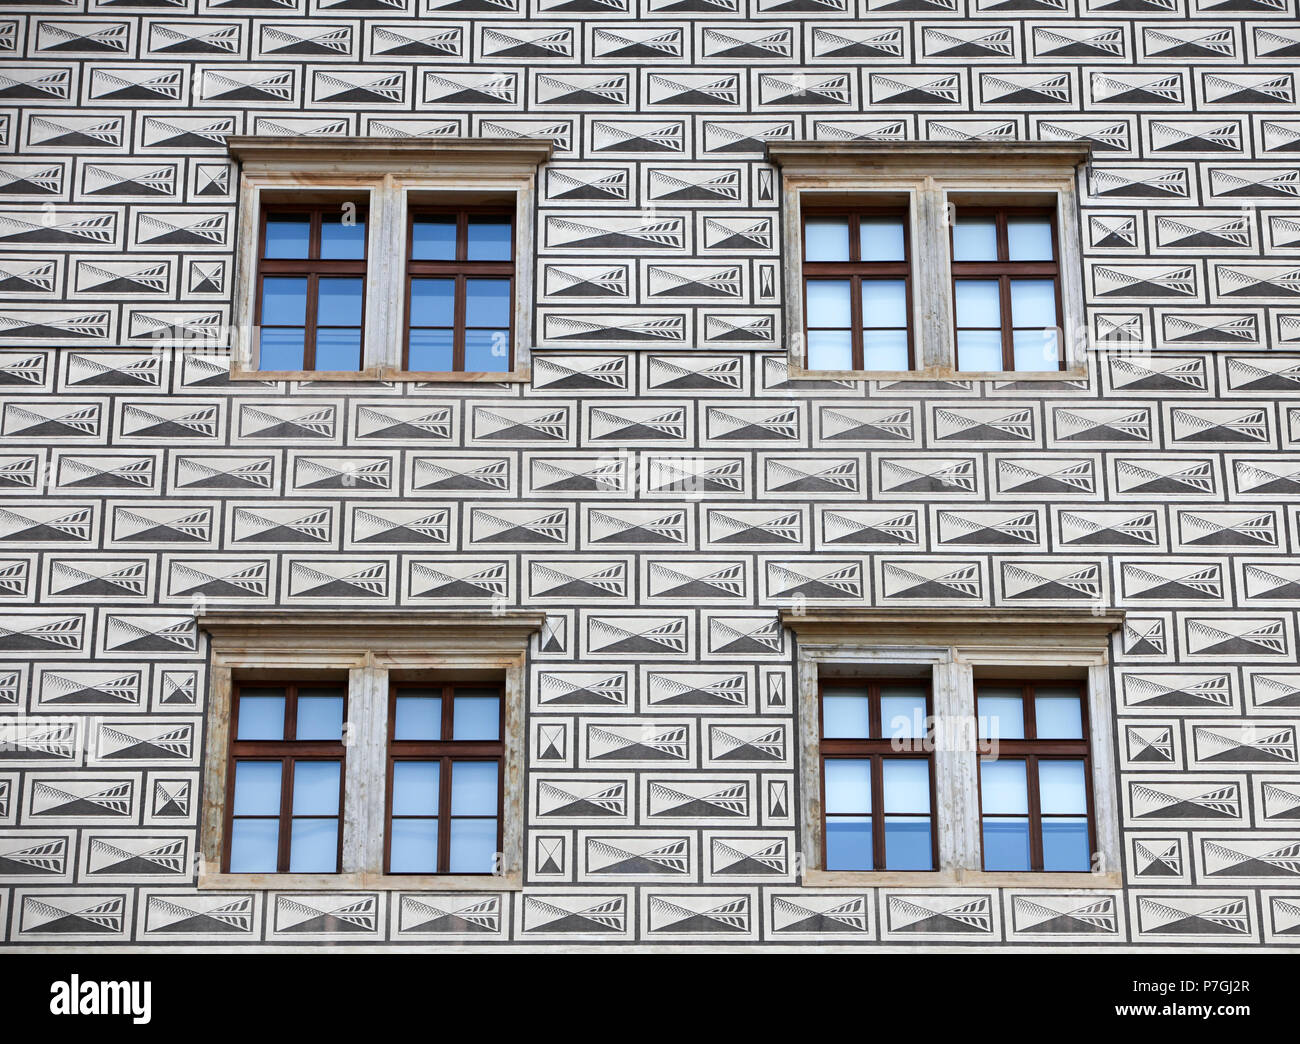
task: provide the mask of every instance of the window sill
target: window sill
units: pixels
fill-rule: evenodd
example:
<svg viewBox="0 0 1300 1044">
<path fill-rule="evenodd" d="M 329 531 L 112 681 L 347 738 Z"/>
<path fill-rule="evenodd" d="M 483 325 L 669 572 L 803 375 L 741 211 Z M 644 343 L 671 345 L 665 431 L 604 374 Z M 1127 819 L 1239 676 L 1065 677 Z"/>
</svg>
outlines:
<svg viewBox="0 0 1300 1044">
<path fill-rule="evenodd" d="M 341 891 L 354 889 L 420 891 L 460 891 L 469 892 L 522 890 L 522 874 L 518 871 L 505 875 L 389 875 L 365 872 L 332 874 L 280 874 L 200 873 L 197 883 L 199 889 L 226 890 L 248 889 L 263 890 Z"/>
<path fill-rule="evenodd" d="M 936 367 L 925 370 L 905 371 L 813 370 L 807 370 L 792 362 L 788 367 L 788 377 L 792 380 L 919 381 L 1053 381 L 1084 380 L 1088 378 L 1087 368 L 1078 368 L 1056 371 L 964 371 Z"/>
<path fill-rule="evenodd" d="M 802 883 L 804 887 L 834 888 L 841 887 L 905 887 L 928 888 L 978 887 L 1098 889 L 1116 889 L 1122 887 L 1122 877 L 1118 871 L 1098 873 L 993 872 L 959 869 L 931 872 L 828 871 L 810 868 L 804 872 Z"/>
<path fill-rule="evenodd" d="M 506 373 L 485 372 L 403 371 L 373 367 L 360 371 L 258 371 L 232 368 L 228 376 L 231 381 L 340 382 L 367 382 L 482 383 L 528 383 L 531 379 L 531 371 L 527 368 Z"/>
</svg>

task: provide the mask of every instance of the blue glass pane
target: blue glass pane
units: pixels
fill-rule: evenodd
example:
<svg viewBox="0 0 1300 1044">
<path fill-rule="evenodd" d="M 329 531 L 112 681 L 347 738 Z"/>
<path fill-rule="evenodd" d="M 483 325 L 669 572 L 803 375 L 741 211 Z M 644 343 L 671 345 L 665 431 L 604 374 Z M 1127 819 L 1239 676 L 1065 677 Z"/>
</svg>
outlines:
<svg viewBox="0 0 1300 1044">
<path fill-rule="evenodd" d="M 286 328 L 262 327 L 259 332 L 259 369 L 265 371 L 303 370 L 304 366 L 305 329 L 301 328 Z"/>
<path fill-rule="evenodd" d="M 443 278 L 419 278 L 411 280 L 410 322 L 412 326 L 440 326 L 449 327 L 454 325 L 454 280 Z"/>
<path fill-rule="evenodd" d="M 906 328 L 908 324 L 906 301 L 906 284 L 904 280 L 864 279 L 861 285 L 862 293 L 862 325 L 868 328 L 881 327 Z"/>
<path fill-rule="evenodd" d="M 861 217 L 860 222 L 860 257 L 862 261 L 905 261 L 904 224 L 900 218 L 884 217 Z"/>
<path fill-rule="evenodd" d="M 338 740 L 342 738 L 342 726 L 344 711 L 344 697 L 331 690 L 313 692 L 307 691 L 300 693 L 297 705 L 296 738 L 300 740 Z"/>
<path fill-rule="evenodd" d="M 885 868 L 891 870 L 918 870 L 925 871 L 934 869 L 930 821 L 925 819 L 899 818 L 885 817 Z"/>
<path fill-rule="evenodd" d="M 253 815 L 278 815 L 280 810 L 281 763 L 276 761 L 236 761 L 233 805 L 233 816 Z"/>
<path fill-rule="evenodd" d="M 264 326 L 284 325 L 289 326 L 303 325 L 306 320 L 307 278 L 295 276 L 265 276 L 262 282 L 262 301 L 260 322 Z"/>
<path fill-rule="evenodd" d="M 871 812 L 871 790 L 870 761 L 862 759 L 827 758 L 824 763 L 825 785 L 825 810 L 827 814 L 862 814 Z"/>
<path fill-rule="evenodd" d="M 864 370 L 897 371 L 909 370 L 908 338 L 906 330 L 865 330 L 864 335 Z"/>
<path fill-rule="evenodd" d="M 454 873 L 492 873 L 496 863 L 497 819 L 467 819 L 452 820 L 450 830 L 449 872 Z"/>
<path fill-rule="evenodd" d="M 809 217 L 805 222 L 805 259 L 809 261 L 849 261 L 849 225 L 847 217 Z"/>
<path fill-rule="evenodd" d="M 358 326 L 362 325 L 363 303 L 363 279 L 359 277 L 324 277 L 318 280 L 318 326 Z"/>
<path fill-rule="evenodd" d="M 279 821 L 275 819 L 242 819 L 233 821 L 231 835 L 230 873 L 273 873 L 277 871 L 278 863 Z"/>
<path fill-rule="evenodd" d="M 508 328 L 510 324 L 511 280 L 496 278 L 468 278 L 466 282 L 466 326 L 473 327 Z"/>
<path fill-rule="evenodd" d="M 925 690 L 891 686 L 881 689 L 881 717 L 883 738 L 920 738 L 925 735 L 927 710 Z"/>
<path fill-rule="evenodd" d="M 452 815 L 495 815 L 498 807 L 497 794 L 499 767 L 496 761 L 455 761 L 452 766 Z"/>
<path fill-rule="evenodd" d="M 237 740 L 283 740 L 285 700 L 284 695 L 272 695 L 260 696 L 240 695 L 238 711 L 238 725 Z"/>
<path fill-rule="evenodd" d="M 865 738 L 870 736 L 869 721 L 869 702 L 865 689 L 858 691 L 843 689 L 827 690 L 822 699 L 823 735 L 828 738 Z"/>
<path fill-rule="evenodd" d="M 466 330 L 465 347 L 465 372 L 506 372 L 509 368 L 509 331 L 505 329 L 499 330 Z"/>
<path fill-rule="evenodd" d="M 1008 230 L 1009 257 L 1011 261 L 1053 261 L 1052 233 L 1050 219 L 1043 217 L 1008 217 Z"/>
<path fill-rule="evenodd" d="M 959 215 L 956 222 L 953 239 L 955 261 L 997 261 L 997 245 L 996 222 L 993 217 L 973 216 L 964 217 Z"/>
<path fill-rule="evenodd" d="M 851 332 L 847 330 L 809 330 L 808 335 L 808 370 L 853 370 Z"/>
<path fill-rule="evenodd" d="M 294 819 L 292 823 L 289 871 L 295 873 L 332 873 L 338 870 L 338 819 Z"/>
<path fill-rule="evenodd" d="M 1040 687 L 1035 692 L 1035 713 L 1036 733 L 1039 739 L 1079 739 L 1083 737 L 1081 701 L 1076 689 L 1053 690 Z"/>
<path fill-rule="evenodd" d="M 395 873 L 436 873 L 438 864 L 438 823 L 436 819 L 396 819 L 391 822 L 390 839 L 390 872 Z"/>
<path fill-rule="evenodd" d="M 981 806 L 984 814 L 1026 815 L 1028 811 L 1028 799 L 1025 761 L 1021 760 L 986 761 L 980 762 L 981 778 Z"/>
<path fill-rule="evenodd" d="M 1030 869 L 1029 826 L 1027 819 L 990 819 L 983 822 L 983 846 L 984 868 L 989 871 L 1002 870 L 1009 871 Z"/>
<path fill-rule="evenodd" d="M 962 371 L 978 372 L 1003 371 L 1001 335 L 999 331 L 959 331 L 957 336 L 958 342 L 958 369 Z"/>
<path fill-rule="evenodd" d="M 846 328 L 851 326 L 850 282 L 846 280 L 833 280 L 813 279 L 806 282 L 806 324 L 810 327 Z"/>
<path fill-rule="evenodd" d="M 1013 363 L 1015 370 L 1032 372 L 1055 371 L 1060 369 L 1060 339 L 1059 330 L 1055 328 L 1013 331 Z"/>
<path fill-rule="evenodd" d="M 872 835 L 872 826 L 870 818 L 852 817 L 835 817 L 826 819 L 827 870 L 873 870 Z"/>
<path fill-rule="evenodd" d="M 1080 760 L 1040 760 L 1038 764 L 1040 792 L 1040 810 L 1043 815 L 1087 815 L 1086 781 L 1084 762 Z"/>
<path fill-rule="evenodd" d="M 453 740 L 497 740 L 500 734 L 500 698 L 496 695 L 461 695 L 457 693 L 453 701 Z"/>
<path fill-rule="evenodd" d="M 412 249 L 412 258 L 418 260 L 455 260 L 456 234 L 456 221 L 453 216 L 446 217 L 422 217 L 413 222 Z"/>
<path fill-rule="evenodd" d="M 358 371 L 362 368 L 361 351 L 361 330 L 357 328 L 318 328 L 316 338 L 315 371 Z"/>
<path fill-rule="evenodd" d="M 396 740 L 436 740 L 441 738 L 441 725 L 442 701 L 439 697 L 399 696 L 396 700 L 394 735 Z"/>
<path fill-rule="evenodd" d="M 427 330 L 411 329 L 408 344 L 408 368 L 412 371 L 451 371 L 453 367 L 453 335 L 451 330 Z"/>
<path fill-rule="evenodd" d="M 1042 834 L 1044 861 L 1044 870 L 1060 872 L 1089 872 L 1092 868 L 1087 819 L 1049 819 L 1042 822 Z"/>
<path fill-rule="evenodd" d="M 306 215 L 287 215 L 268 215 L 266 222 L 266 230 L 263 256 L 267 258 L 287 258 L 304 259 L 309 257 L 310 241 L 310 218 Z"/>
<path fill-rule="evenodd" d="M 882 763 L 884 812 L 889 813 L 929 814 L 930 810 L 930 766 L 928 760 L 917 758 L 885 758 Z"/>
<path fill-rule="evenodd" d="M 497 216 L 477 216 L 471 215 L 468 219 L 467 236 L 467 260 L 492 261 L 510 261 L 512 257 L 512 232 L 510 219 Z"/>
<path fill-rule="evenodd" d="M 341 209 L 337 217 L 327 214 L 323 217 L 321 232 L 321 258 L 326 259 L 361 259 L 365 258 L 366 223 L 365 218 L 353 216 L 353 220 L 348 224 L 348 215 Z"/>
<path fill-rule="evenodd" d="M 1023 701 L 1021 695 L 1010 690 L 980 688 L 977 703 L 980 736 L 1004 739 L 1024 739 Z"/>
<path fill-rule="evenodd" d="M 299 761 L 294 764 L 292 811 L 294 815 L 335 815 L 339 813 L 340 790 L 340 763 L 336 761 Z"/>
<path fill-rule="evenodd" d="M 999 285 L 997 280 L 960 279 L 955 282 L 956 324 L 958 328 L 998 328 L 1001 324 Z"/>
<path fill-rule="evenodd" d="M 440 766 L 436 761 L 403 761 L 393 762 L 393 787 L 392 814 L 396 816 L 419 815 L 437 816 L 439 806 Z"/>
<path fill-rule="evenodd" d="M 1012 325 L 1017 328 L 1037 328 L 1054 327 L 1056 323 L 1055 281 L 1050 279 L 1011 279 L 1010 284 L 1012 315 Z"/>
</svg>

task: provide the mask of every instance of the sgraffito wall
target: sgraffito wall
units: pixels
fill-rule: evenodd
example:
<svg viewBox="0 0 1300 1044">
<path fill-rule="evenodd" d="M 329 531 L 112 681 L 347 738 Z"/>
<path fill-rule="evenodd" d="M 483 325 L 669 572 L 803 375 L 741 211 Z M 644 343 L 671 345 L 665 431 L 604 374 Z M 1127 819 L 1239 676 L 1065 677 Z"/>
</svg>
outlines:
<svg viewBox="0 0 1300 1044">
<path fill-rule="evenodd" d="M 227 0 L 34 0 L 0 5 L 0 293 L 0 931 L 9 946 L 609 944 L 1262 946 L 1300 939 L 1300 691 L 1295 611 L 1300 604 L 1300 116 L 1296 104 L 1300 25 L 1293 0 Z M 549 616 L 529 662 L 526 882 L 523 892 L 207 892 L 194 887 L 206 678 L 197 607 L 540 606 Z M 938 585 L 954 606 L 1123 606 L 1129 618 L 1112 651 L 1118 779 L 1125 889 L 1104 892 L 800 888 L 792 643 L 775 610 L 794 601 L 905 607 Z M 534 378 L 522 385 L 230 383 L 220 343 L 230 313 L 236 180 L 222 141 L 230 134 L 539 137 L 556 143 L 539 185 Z M 1081 185 L 1092 376 L 1076 382 L 790 382 L 785 370 L 777 178 L 763 143 L 796 140 L 1090 140 L 1095 154 Z"/>
</svg>

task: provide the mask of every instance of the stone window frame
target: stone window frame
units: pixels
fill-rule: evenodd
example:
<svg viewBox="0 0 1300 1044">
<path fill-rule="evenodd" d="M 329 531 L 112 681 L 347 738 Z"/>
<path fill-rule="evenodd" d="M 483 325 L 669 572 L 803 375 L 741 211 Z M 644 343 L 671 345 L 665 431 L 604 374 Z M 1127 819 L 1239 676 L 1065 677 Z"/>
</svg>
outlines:
<svg viewBox="0 0 1300 1044">
<path fill-rule="evenodd" d="M 231 378 L 235 380 L 355 381 L 359 380 L 514 383 L 530 382 L 533 326 L 535 215 L 538 171 L 555 147 L 550 140 L 461 138 L 395 139 L 372 137 L 321 138 L 238 135 L 226 138 L 228 152 L 240 165 L 233 313 L 231 324 Z M 265 202 L 286 203 L 340 199 L 352 192 L 369 212 L 363 332 L 364 357 L 361 371 L 262 371 L 257 369 L 257 330 L 253 323 L 261 212 Z M 507 372 L 408 371 L 403 368 L 408 214 L 414 206 L 450 206 L 514 195 L 515 276 L 513 318 L 513 368 Z"/>
<path fill-rule="evenodd" d="M 943 143 L 939 142 L 796 141 L 767 143 L 767 158 L 781 171 L 782 266 L 789 374 L 792 379 L 948 381 L 954 380 L 1055 381 L 1085 379 L 1088 375 L 1088 346 L 1084 297 L 1079 168 L 1091 161 L 1090 142 Z M 802 287 L 802 208 L 805 200 L 871 206 L 901 203 L 908 211 L 912 272 L 911 323 L 915 371 L 813 370 L 805 369 L 805 320 Z M 953 204 L 994 205 L 1023 201 L 1026 197 L 1055 209 L 1059 251 L 1062 342 L 1066 357 L 1063 369 L 1050 371 L 957 371 L 950 226 Z"/>
<path fill-rule="evenodd" d="M 197 625 L 209 638 L 209 699 L 206 721 L 198 887 L 210 889 L 254 888 L 335 890 L 353 888 L 454 891 L 517 890 L 522 887 L 525 808 L 524 782 L 526 662 L 530 638 L 543 627 L 545 614 L 527 611 L 331 611 L 316 612 L 227 610 L 199 615 Z M 503 844 L 498 875 L 389 875 L 384 872 L 384 858 L 390 678 L 410 679 L 495 676 L 504 680 Z M 347 677 L 347 721 L 341 868 L 339 873 L 223 873 L 230 719 L 235 679 L 282 678 L 294 675 Z"/>
<path fill-rule="evenodd" d="M 1114 710 L 1108 657 L 1111 634 L 1123 624 L 1123 610 L 1045 609 L 1031 612 L 1005 609 L 963 610 L 813 608 L 781 611 L 782 622 L 797 638 L 800 827 L 804 887 L 949 887 L 968 886 L 1089 889 L 1114 889 L 1122 886 Z M 936 733 L 970 738 L 957 749 L 941 744 L 933 751 L 939 860 L 936 871 L 825 871 L 821 819 L 819 678 L 834 675 L 924 676 L 929 671 Z M 973 737 L 975 673 L 987 678 L 1086 679 L 1095 824 L 1100 866 L 1093 872 L 983 871 L 979 795 L 979 763 Z M 970 721 L 973 730 L 960 730 L 962 720 Z"/>
</svg>

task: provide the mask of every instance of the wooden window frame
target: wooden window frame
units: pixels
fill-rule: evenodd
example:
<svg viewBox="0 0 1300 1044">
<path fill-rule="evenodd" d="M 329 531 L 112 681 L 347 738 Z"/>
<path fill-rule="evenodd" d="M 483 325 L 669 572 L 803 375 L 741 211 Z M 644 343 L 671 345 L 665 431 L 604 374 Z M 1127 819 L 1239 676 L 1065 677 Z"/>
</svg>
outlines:
<svg viewBox="0 0 1300 1044">
<path fill-rule="evenodd" d="M 404 304 L 401 343 L 402 369 L 410 371 L 411 308 L 413 281 L 417 278 L 450 278 L 454 280 L 453 310 L 453 361 L 450 373 L 465 373 L 465 344 L 467 329 L 466 281 L 470 278 L 507 278 L 510 284 L 509 299 L 510 304 L 507 361 L 503 373 L 513 372 L 515 361 L 515 330 L 514 313 L 516 266 L 518 247 L 515 214 L 498 206 L 432 205 L 411 205 L 407 215 L 405 243 Z M 470 216 L 499 216 L 508 220 L 511 230 L 511 257 L 509 261 L 481 261 L 468 259 L 468 224 Z M 456 258 L 452 260 L 429 260 L 414 258 L 414 225 L 419 218 L 456 216 Z M 497 371 L 469 371 L 491 373 Z"/>
<path fill-rule="evenodd" d="M 801 209 L 799 242 L 802 272 L 804 329 L 807 346 L 807 334 L 820 329 L 842 329 L 812 326 L 807 297 L 808 280 L 849 279 L 850 289 L 852 370 L 863 370 L 865 357 L 864 334 L 867 329 L 897 329 L 893 327 L 866 327 L 862 313 L 862 284 L 864 280 L 902 279 L 905 287 L 905 308 L 908 369 L 915 369 L 912 289 L 911 230 L 907 206 L 869 206 L 852 207 L 815 205 Z M 849 260 L 841 262 L 811 261 L 806 260 L 806 228 L 809 218 L 845 217 L 848 221 Z M 904 257 L 902 261 L 861 261 L 861 221 L 862 217 L 890 217 L 899 219 L 903 226 Z"/>
<path fill-rule="evenodd" d="M 932 873 L 938 870 L 939 862 L 937 814 L 938 810 L 933 752 L 929 749 L 933 718 L 933 690 L 929 679 L 907 678 L 894 679 L 873 677 L 853 678 L 818 678 L 818 723 L 820 755 L 822 866 L 826 866 L 828 854 L 825 766 L 828 759 L 869 760 L 871 776 L 872 867 L 848 871 L 866 873 L 894 872 L 886 865 L 883 766 L 885 759 L 924 760 L 928 769 L 930 812 L 925 818 L 930 824 L 931 869 L 927 871 L 908 871 L 918 873 Z M 881 689 L 892 686 L 924 689 L 926 694 L 925 735 L 903 741 L 884 737 L 881 716 Z M 870 738 L 829 738 L 825 736 L 824 697 L 828 688 L 867 689 Z M 916 814 L 903 814 L 913 819 L 924 818 Z"/>
<path fill-rule="evenodd" d="M 964 328 L 957 325 L 956 287 L 959 280 L 997 279 L 999 287 L 999 309 L 1002 362 L 1004 372 L 1030 372 L 1015 370 L 1014 341 L 1010 283 L 1013 278 L 1048 278 L 1052 279 L 1055 314 L 1054 327 L 1061 332 L 1063 310 L 1061 290 L 1060 246 L 1056 211 L 1046 207 L 966 205 L 955 204 L 955 218 L 950 229 L 950 247 L 954 326 L 954 364 L 960 367 L 959 335 L 962 330 L 993 330 L 989 327 Z M 1008 217 L 1045 217 L 1050 225 L 1053 257 L 1051 261 L 1010 261 Z M 998 259 L 994 261 L 957 261 L 955 244 L 956 222 L 965 216 L 986 217 L 991 216 L 995 218 Z M 1063 346 L 1058 340 L 1058 371 L 1066 368 Z"/>
<path fill-rule="evenodd" d="M 275 203 L 266 205 L 260 209 L 257 243 L 257 269 L 255 281 L 254 322 L 260 338 L 262 323 L 263 285 L 266 276 L 306 276 L 307 292 L 304 338 L 303 371 L 315 371 L 317 320 L 319 297 L 319 280 L 323 277 L 356 276 L 362 280 L 362 294 L 358 372 L 365 367 L 366 339 L 366 297 L 370 230 L 368 207 L 358 206 L 356 213 L 358 219 L 366 222 L 366 234 L 363 240 L 363 257 L 359 259 L 320 259 L 323 220 L 326 212 L 337 212 L 338 203 Z M 308 215 L 310 223 L 308 259 L 269 258 L 265 257 L 268 216 L 277 215 Z"/>
<path fill-rule="evenodd" d="M 348 728 L 346 679 L 333 684 L 327 681 L 299 682 L 236 682 L 233 691 L 225 805 L 222 870 L 230 873 L 233 828 L 236 819 L 276 819 L 278 823 L 278 848 L 276 873 L 290 873 L 292 825 L 295 818 L 335 818 L 338 826 L 335 870 L 314 872 L 339 874 L 342 863 L 347 763 L 344 739 Z M 246 689 L 283 689 L 285 697 L 283 737 L 295 735 L 299 690 L 303 688 L 337 688 L 343 700 L 343 727 L 339 741 L 287 739 L 271 740 L 239 740 L 238 735 L 241 698 Z M 340 766 L 338 811 L 336 816 L 294 816 L 292 809 L 295 768 L 298 762 L 338 761 Z M 234 816 L 236 765 L 244 762 L 276 762 L 281 765 L 280 788 L 280 808 L 277 816 Z"/>
<path fill-rule="evenodd" d="M 408 874 L 449 874 L 451 821 L 458 818 L 489 818 L 485 816 L 466 817 L 452 815 L 452 762 L 494 762 L 497 766 L 496 851 L 501 852 L 504 826 L 505 774 L 505 693 L 503 684 L 469 681 L 449 681 L 435 685 L 414 683 L 392 682 L 389 688 L 384 845 L 383 856 L 385 873 L 394 876 Z M 438 822 L 438 867 L 435 871 L 401 872 L 391 870 L 391 849 L 393 825 L 394 770 L 396 763 L 405 762 L 439 762 L 439 796 L 437 817 L 400 816 L 396 818 L 436 818 Z M 498 740 L 453 740 L 454 696 L 458 689 L 496 690 L 498 701 Z M 396 701 L 403 692 L 412 690 L 423 692 L 441 690 L 440 740 L 396 740 Z M 459 876 L 477 876 L 467 871 L 454 871 Z M 486 879 L 492 874 L 480 874 Z"/>
<path fill-rule="evenodd" d="M 1028 822 L 1030 847 L 1030 866 L 1022 870 L 1001 872 L 1042 873 L 1076 873 L 1085 871 L 1054 871 L 1044 869 L 1040 786 L 1037 769 L 1040 760 L 1082 760 L 1084 767 L 1089 853 L 1097 852 L 1096 818 L 1092 769 L 1090 719 L 1086 686 L 1075 680 L 1050 681 L 1002 680 L 980 678 L 974 684 L 976 721 L 985 721 L 980 709 L 981 690 L 996 688 L 1021 690 L 1024 739 L 996 738 L 996 753 L 980 757 L 980 764 L 990 761 L 1023 760 L 1026 768 Z M 1040 687 L 1058 689 L 1073 688 L 1077 690 L 1080 702 L 1082 738 L 1077 739 L 1039 739 L 1036 735 L 1035 690 Z M 983 828 L 986 818 L 1022 818 L 1017 814 L 985 814 L 982 802 L 982 771 L 978 774 L 981 866 L 985 863 Z M 1048 815 L 1048 818 L 1078 818 L 1074 816 Z"/>
</svg>

